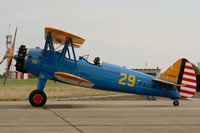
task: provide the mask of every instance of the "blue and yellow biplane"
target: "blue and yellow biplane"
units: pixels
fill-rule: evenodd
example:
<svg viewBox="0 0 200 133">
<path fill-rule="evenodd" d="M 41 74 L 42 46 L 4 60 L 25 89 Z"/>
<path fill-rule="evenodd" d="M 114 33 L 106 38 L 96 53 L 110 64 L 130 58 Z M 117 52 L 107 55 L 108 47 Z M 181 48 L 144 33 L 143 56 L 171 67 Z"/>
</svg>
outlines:
<svg viewBox="0 0 200 133">
<path fill-rule="evenodd" d="M 186 99 L 190 98 L 195 94 L 196 90 L 196 75 L 193 67 L 191 63 L 186 59 L 182 58 L 177 61 L 158 77 L 156 77 L 115 65 L 106 62 L 100 63 L 99 57 L 95 58 L 94 63 L 90 63 L 84 56 L 80 56 L 77 60 L 75 52 L 75 48 L 80 48 L 83 44 L 85 40 L 80 37 L 64 31 L 49 27 L 45 27 L 45 37 L 46 41 L 45 44 L 44 49 L 36 48 L 27 49 L 24 45 L 21 45 L 19 49 L 18 54 L 13 57 L 16 61 L 16 70 L 21 72 L 28 73 L 38 76 L 38 81 L 37 88 L 30 93 L 29 97 L 29 101 L 32 106 L 39 107 L 44 106 L 47 100 L 47 97 L 44 91 L 45 85 L 48 79 L 57 81 L 69 84 L 104 90 L 123 92 L 137 94 L 155 96 L 164 97 L 169 98 L 173 100 L 173 105 L 178 107 L 179 103 L 178 99 Z M 62 50 L 56 50 L 55 44 L 62 46 Z M 9 65 L 7 69 L 8 71 L 10 66 Z M 16 38 L 16 33 L 14 38 Z M 6 82 L 7 76 L 5 80 Z"/>
</svg>

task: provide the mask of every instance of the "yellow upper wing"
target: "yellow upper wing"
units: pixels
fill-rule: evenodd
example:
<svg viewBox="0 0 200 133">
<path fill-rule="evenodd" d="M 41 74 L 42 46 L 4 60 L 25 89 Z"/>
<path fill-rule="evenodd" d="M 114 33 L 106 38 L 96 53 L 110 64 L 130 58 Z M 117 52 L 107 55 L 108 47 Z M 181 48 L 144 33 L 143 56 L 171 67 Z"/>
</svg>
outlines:
<svg viewBox="0 0 200 133">
<path fill-rule="evenodd" d="M 74 46 L 78 48 L 83 44 L 85 40 L 82 38 L 78 36 L 64 31 L 50 27 L 46 27 L 45 30 L 45 39 L 50 31 L 52 38 L 52 39 L 54 43 L 63 45 L 66 41 L 67 40 L 70 38 L 72 39 L 73 45 Z"/>
</svg>

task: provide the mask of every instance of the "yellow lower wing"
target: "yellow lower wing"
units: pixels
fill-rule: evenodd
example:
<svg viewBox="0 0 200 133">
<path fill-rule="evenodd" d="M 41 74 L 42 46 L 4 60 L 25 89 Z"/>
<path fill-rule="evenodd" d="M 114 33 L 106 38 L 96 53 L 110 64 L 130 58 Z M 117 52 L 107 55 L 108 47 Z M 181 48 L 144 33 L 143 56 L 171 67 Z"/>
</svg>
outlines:
<svg viewBox="0 0 200 133">
<path fill-rule="evenodd" d="M 94 85 L 93 83 L 85 79 L 75 75 L 64 72 L 55 72 L 55 77 L 56 79 L 65 83 L 76 85 L 86 87 L 93 87 Z"/>
</svg>

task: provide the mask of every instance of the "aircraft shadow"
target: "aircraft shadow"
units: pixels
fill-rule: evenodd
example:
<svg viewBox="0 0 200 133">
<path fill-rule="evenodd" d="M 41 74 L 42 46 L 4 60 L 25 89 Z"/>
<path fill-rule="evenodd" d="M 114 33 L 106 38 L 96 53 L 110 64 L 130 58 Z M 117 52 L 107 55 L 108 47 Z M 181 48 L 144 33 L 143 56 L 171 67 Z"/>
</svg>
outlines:
<svg viewBox="0 0 200 133">
<path fill-rule="evenodd" d="M 69 104 L 71 105 L 67 104 L 48 104 L 43 107 L 33 107 L 30 105 L 24 104 L 26 105 L 0 105 L 0 110 L 7 109 L 77 109 L 86 108 L 90 108 L 90 106 L 85 105 L 73 104 L 75 105 Z"/>
<path fill-rule="evenodd" d="M 106 109 L 115 108 L 121 108 L 119 109 L 126 108 L 150 108 L 148 107 L 153 108 L 168 108 L 173 107 L 174 109 L 174 106 L 169 104 L 170 105 L 163 104 L 165 105 L 159 104 L 160 105 L 154 104 L 156 105 L 152 104 L 145 104 L 137 105 L 139 104 L 133 105 L 135 104 L 127 105 L 122 105 L 124 104 L 117 105 L 119 104 L 114 105 L 102 104 L 97 105 L 93 104 L 66 104 L 68 103 L 64 104 L 65 103 L 61 104 L 60 103 L 58 104 L 47 104 L 43 107 L 32 107 L 31 105 L 27 104 L 21 105 L 23 104 L 17 105 L 18 104 L 14 105 L 16 104 L 9 105 L 11 104 L 7 105 L 0 105 L 0 110 L 3 109 L 85 109 L 89 108 L 87 109 L 96 108 L 108 108 Z M 181 105 L 180 106 L 181 108 Z"/>
<path fill-rule="evenodd" d="M 42 108 L 47 109 L 74 109 L 89 108 L 93 106 L 90 106 L 82 104 L 48 104 L 46 105 Z"/>
</svg>

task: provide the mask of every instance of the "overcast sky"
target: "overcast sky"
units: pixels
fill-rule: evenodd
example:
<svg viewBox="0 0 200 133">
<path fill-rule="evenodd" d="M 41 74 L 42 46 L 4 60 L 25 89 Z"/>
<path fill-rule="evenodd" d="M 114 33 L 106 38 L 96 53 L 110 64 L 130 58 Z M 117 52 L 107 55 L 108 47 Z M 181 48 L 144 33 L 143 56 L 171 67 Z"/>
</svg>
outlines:
<svg viewBox="0 0 200 133">
<path fill-rule="evenodd" d="M 129 68 L 145 68 L 146 62 L 148 68 L 154 68 L 158 66 L 164 70 L 179 58 L 184 57 L 195 63 L 199 62 L 200 44 L 200 0 L 0 0 L 0 47 L 0 57 L 4 56 L 5 48 L 5 35 L 8 34 L 8 25 L 11 24 L 11 32 L 13 33 L 16 26 L 18 27 L 17 44 L 18 48 L 22 43 L 29 48 L 39 46 L 42 48 L 44 47 L 44 26 L 50 26 L 62 29 L 66 31 L 71 32 L 85 38 L 85 43 L 80 49 L 76 49 L 77 53 L 81 55 L 87 54 L 91 55 L 89 59 L 91 62 L 95 56 L 100 56 L 102 61 L 108 62 L 122 66 L 126 66 Z M 4 72 L 5 64 L 0 66 L 0 73 Z"/>
</svg>

